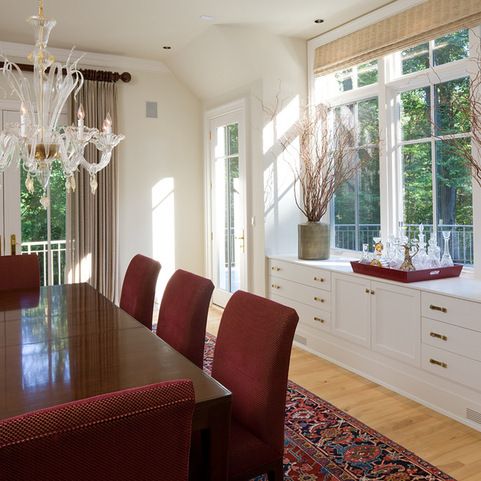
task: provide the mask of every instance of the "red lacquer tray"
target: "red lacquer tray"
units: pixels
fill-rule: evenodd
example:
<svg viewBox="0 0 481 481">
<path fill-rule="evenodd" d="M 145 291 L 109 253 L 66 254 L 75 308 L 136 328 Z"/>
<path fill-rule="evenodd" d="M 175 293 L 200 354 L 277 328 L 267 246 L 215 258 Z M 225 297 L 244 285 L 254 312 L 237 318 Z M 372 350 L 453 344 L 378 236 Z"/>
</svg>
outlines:
<svg viewBox="0 0 481 481">
<path fill-rule="evenodd" d="M 456 264 L 450 267 L 442 267 L 431 269 L 426 269 L 408 272 L 399 270 L 368 265 L 369 264 L 362 264 L 357 261 L 351 261 L 351 265 L 354 272 L 362 274 L 386 279 L 406 283 L 445 278 L 452 277 L 458 277 L 462 271 L 463 265 L 461 264 Z"/>
</svg>

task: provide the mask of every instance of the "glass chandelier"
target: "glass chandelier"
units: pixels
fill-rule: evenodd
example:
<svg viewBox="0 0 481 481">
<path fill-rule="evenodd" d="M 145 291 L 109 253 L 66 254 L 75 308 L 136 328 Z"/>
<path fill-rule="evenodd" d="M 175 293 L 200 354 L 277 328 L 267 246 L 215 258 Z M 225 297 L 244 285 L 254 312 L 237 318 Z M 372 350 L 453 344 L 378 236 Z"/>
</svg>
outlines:
<svg viewBox="0 0 481 481">
<path fill-rule="evenodd" d="M 105 118 L 102 130 L 86 127 L 84 123 L 85 113 L 81 104 L 79 108 L 77 126 L 58 127 L 58 122 L 63 109 L 70 95 L 76 95 L 83 85 L 83 75 L 77 68 L 78 60 L 71 62 L 71 54 L 65 65 L 61 65 L 46 49 L 50 33 L 57 21 L 44 18 L 43 0 L 39 0 L 38 15 L 30 17 L 27 21 L 34 27 L 36 40 L 34 49 L 27 58 L 34 64 L 33 80 L 29 81 L 22 73 L 18 65 L 1 56 L 4 62 L 2 72 L 11 90 L 21 102 L 20 113 L 20 123 L 9 126 L 0 133 L 0 172 L 4 171 L 13 161 L 27 172 L 25 186 L 29 192 L 33 192 L 35 178 L 43 190 L 43 195 L 40 201 L 44 208 L 49 206 L 48 187 L 54 161 L 59 161 L 64 178 L 67 192 L 74 191 L 76 187 L 74 175 L 80 165 L 89 173 L 91 192 L 95 194 L 97 187 L 97 173 L 109 164 L 113 150 L 125 136 L 112 133 L 112 121 L 109 113 Z M 96 162 L 88 162 L 84 156 L 85 147 L 90 143 L 96 146 L 100 154 L 100 160 Z"/>
</svg>

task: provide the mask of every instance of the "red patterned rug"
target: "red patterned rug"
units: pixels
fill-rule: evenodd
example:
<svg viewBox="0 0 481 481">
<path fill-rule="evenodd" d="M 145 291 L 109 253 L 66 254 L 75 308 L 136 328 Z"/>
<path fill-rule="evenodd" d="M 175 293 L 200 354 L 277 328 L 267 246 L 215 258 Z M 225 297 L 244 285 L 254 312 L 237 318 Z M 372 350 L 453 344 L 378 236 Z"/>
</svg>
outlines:
<svg viewBox="0 0 481 481">
<path fill-rule="evenodd" d="M 332 405 L 289 380 L 286 405 L 284 467 L 285 481 L 446 481 L 455 481 L 454 479 L 379 433 Z M 204 369 L 210 372 L 215 344 L 215 337 L 208 335 L 206 339 Z M 256 481 L 265 479 L 260 477 Z"/>
</svg>

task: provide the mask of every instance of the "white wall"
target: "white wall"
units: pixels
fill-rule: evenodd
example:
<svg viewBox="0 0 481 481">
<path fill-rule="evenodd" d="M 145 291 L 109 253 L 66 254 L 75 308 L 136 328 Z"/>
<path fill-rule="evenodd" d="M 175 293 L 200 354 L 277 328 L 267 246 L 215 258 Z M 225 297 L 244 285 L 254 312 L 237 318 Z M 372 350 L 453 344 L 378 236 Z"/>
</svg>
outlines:
<svg viewBox="0 0 481 481">
<path fill-rule="evenodd" d="M 204 268 L 203 224 L 204 220 L 203 201 L 201 128 L 201 105 L 197 98 L 169 72 L 132 72 L 132 81 L 128 84 L 118 84 L 119 130 L 127 137 L 119 147 L 119 242 L 120 246 L 119 263 L 120 286 L 130 259 L 137 253 L 155 257 L 162 265 L 159 287 L 166 282 L 175 269 L 180 267 L 201 274 Z M 158 119 L 145 118 L 145 101 L 154 101 L 158 103 Z"/>
<path fill-rule="evenodd" d="M 276 140 L 269 148 L 264 149 L 264 128 L 270 124 L 270 116 L 264 112 L 265 108 L 273 110 L 278 99 L 283 106 L 295 98 L 305 99 L 307 91 L 306 41 L 272 35 L 258 28 L 234 26 L 214 26 L 181 51 L 176 53 L 166 64 L 202 100 L 204 112 L 241 98 L 246 99 L 247 110 L 246 114 L 247 126 L 249 197 L 251 216 L 255 218 L 255 225 L 249 226 L 249 290 L 261 294 L 265 293 L 265 253 L 295 253 L 297 249 L 297 227 L 299 215 L 294 203 L 290 170 L 286 171 L 284 161 L 279 158 Z"/>
</svg>

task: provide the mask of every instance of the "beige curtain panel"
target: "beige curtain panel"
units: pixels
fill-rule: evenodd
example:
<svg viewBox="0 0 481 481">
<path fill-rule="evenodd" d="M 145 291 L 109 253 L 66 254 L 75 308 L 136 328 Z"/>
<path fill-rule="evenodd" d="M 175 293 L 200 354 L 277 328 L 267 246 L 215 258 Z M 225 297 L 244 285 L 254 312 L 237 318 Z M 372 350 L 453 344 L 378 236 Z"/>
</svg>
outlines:
<svg viewBox="0 0 481 481">
<path fill-rule="evenodd" d="M 115 148 L 109 165 L 97 174 L 98 188 L 95 195 L 91 194 L 89 174 L 82 168 L 75 175 L 77 185 L 76 190 L 67 196 L 67 264 L 68 282 L 88 282 L 102 294 L 111 300 L 115 299 L 117 286 L 118 234 L 118 168 Z M 74 124 L 77 119 L 77 111 L 80 103 L 84 106 L 86 123 L 100 129 L 108 112 L 113 119 L 113 130 L 117 128 L 116 88 L 115 83 L 86 80 L 76 99 L 71 98 L 71 120 Z M 85 159 L 90 162 L 97 162 L 100 156 L 95 146 L 89 144 L 85 151 Z"/>
<path fill-rule="evenodd" d="M 424 3 L 339 39 L 318 47 L 315 52 L 314 71 L 317 75 L 328 73 L 381 57 L 385 55 L 423 42 L 463 28 L 471 28 L 481 23 L 481 0 L 429 0 Z"/>
</svg>

